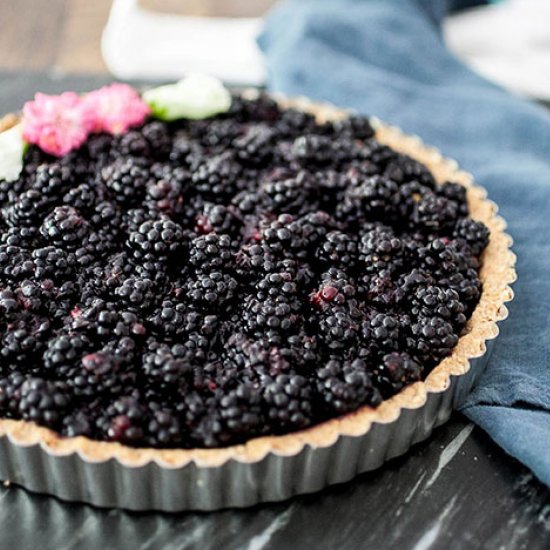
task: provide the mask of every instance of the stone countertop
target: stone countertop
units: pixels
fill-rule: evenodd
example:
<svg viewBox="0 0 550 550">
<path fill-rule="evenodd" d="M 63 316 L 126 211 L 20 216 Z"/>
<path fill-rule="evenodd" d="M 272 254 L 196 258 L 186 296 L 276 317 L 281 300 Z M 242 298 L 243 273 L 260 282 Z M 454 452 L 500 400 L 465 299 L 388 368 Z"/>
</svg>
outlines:
<svg viewBox="0 0 550 550">
<path fill-rule="evenodd" d="M 534 550 L 550 548 L 550 490 L 537 481 L 529 471 L 498 448 L 483 431 L 456 414 L 448 424 L 436 430 L 430 441 L 416 445 L 408 455 L 391 461 L 378 471 L 362 475 L 350 482 L 321 492 L 278 504 L 266 505 L 244 510 L 228 510 L 212 513 L 161 514 L 157 513 L 128 513 L 118 510 L 99 510 L 86 505 L 64 503 L 54 498 L 31 494 L 14 486 L 0 488 L 0 516 L 1 548 L 22 550 L 39 548 L 43 550 L 114 548 L 135 550 L 156 549 L 245 549 L 249 550 L 301 548 L 332 549 L 386 548 L 423 550 L 430 549 L 524 549 Z M 49 93 L 70 89 L 85 90 L 100 86 L 110 79 L 92 77 L 56 78 L 30 73 L 0 73 L 0 113 L 16 110 L 38 90 Z"/>
</svg>

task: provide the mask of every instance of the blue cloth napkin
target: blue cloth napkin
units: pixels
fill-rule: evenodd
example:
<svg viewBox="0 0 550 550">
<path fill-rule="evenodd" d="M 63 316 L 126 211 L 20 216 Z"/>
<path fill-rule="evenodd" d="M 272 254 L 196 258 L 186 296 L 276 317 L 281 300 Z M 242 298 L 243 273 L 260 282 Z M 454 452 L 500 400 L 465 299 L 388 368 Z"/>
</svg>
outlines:
<svg viewBox="0 0 550 550">
<path fill-rule="evenodd" d="M 305 95 L 376 116 L 422 138 L 459 162 L 462 167 L 474 174 L 476 181 L 487 188 L 491 198 L 499 204 L 514 239 L 519 279 L 514 288 L 517 297 L 510 305 L 510 318 L 504 323 L 488 368 L 476 388 L 461 407 L 462 412 L 479 425 L 502 447 L 529 467 L 546 485 L 550 483 L 550 112 L 535 104 L 511 95 L 470 71 L 447 51 L 442 39 L 440 25 L 443 18 L 451 9 L 477 3 L 445 0 L 291 0 L 281 4 L 269 16 L 259 42 L 267 58 L 270 88 L 291 95 Z"/>
</svg>

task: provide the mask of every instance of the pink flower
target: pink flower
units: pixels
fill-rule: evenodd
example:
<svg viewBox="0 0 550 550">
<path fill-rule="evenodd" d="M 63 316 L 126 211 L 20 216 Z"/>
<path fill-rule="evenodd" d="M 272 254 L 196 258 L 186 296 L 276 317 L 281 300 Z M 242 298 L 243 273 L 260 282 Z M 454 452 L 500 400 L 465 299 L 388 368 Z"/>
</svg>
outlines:
<svg viewBox="0 0 550 550">
<path fill-rule="evenodd" d="M 35 144 L 47 153 L 60 157 L 77 148 L 84 143 L 93 127 L 93 115 L 77 93 L 71 92 L 66 92 L 56 96 L 37 93 L 34 100 L 26 103 L 23 108 L 22 126 L 24 139 L 29 143 Z"/>
<path fill-rule="evenodd" d="M 125 132 L 131 127 L 142 124 L 147 116 L 151 112 L 149 106 L 144 102 L 136 91 L 129 85 L 119 83 L 115 83 L 110 85 L 89 93 L 84 97 L 84 101 L 94 114 L 95 124 L 94 131 L 98 132 L 102 131 L 114 134 L 120 134 Z"/>
</svg>

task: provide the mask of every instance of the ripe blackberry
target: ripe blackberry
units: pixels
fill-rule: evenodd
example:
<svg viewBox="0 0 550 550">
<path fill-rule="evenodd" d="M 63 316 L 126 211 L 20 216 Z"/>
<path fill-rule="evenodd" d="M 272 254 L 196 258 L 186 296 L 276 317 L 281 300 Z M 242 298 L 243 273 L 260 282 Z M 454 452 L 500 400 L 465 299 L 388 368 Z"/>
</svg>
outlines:
<svg viewBox="0 0 550 550">
<path fill-rule="evenodd" d="M 461 302 L 466 306 L 465 315 L 470 315 L 478 302 L 481 294 L 481 283 L 474 269 L 469 269 L 463 272 L 450 273 L 442 277 L 438 280 L 438 284 L 443 287 L 447 287 L 456 291 L 460 297 Z"/>
<path fill-rule="evenodd" d="M 2 281 L 11 280 L 19 280 L 31 277 L 34 271 L 35 266 L 30 252 L 17 246 L 0 245 L 0 277 Z"/>
<path fill-rule="evenodd" d="M 257 435 L 261 433 L 264 426 L 261 408 L 261 400 L 260 396 L 252 384 L 243 383 L 234 388 L 216 396 L 213 407 L 197 429 L 198 434 L 206 447 L 215 447 L 226 444 L 231 441 L 239 442 L 249 438 L 251 434 Z"/>
<path fill-rule="evenodd" d="M 410 353 L 413 357 L 417 357 L 426 368 L 431 368 L 444 358 L 450 354 L 452 349 L 458 341 L 458 337 L 450 323 L 437 316 L 431 317 L 420 317 L 411 325 L 411 335 L 407 340 L 407 346 Z"/>
<path fill-rule="evenodd" d="M 232 144 L 236 151 L 236 155 L 240 162 L 257 166 L 264 165 L 269 162 L 272 153 L 275 134 L 274 130 L 265 124 L 249 125 L 245 130 L 245 133 L 233 140 Z"/>
<path fill-rule="evenodd" d="M 246 128 L 239 124 L 233 119 L 216 119 L 212 120 L 203 127 L 198 128 L 193 137 L 198 138 L 203 146 L 209 148 L 214 148 L 216 151 L 231 147 L 232 142 L 237 138 L 242 135 Z"/>
<path fill-rule="evenodd" d="M 142 366 L 143 371 L 148 381 L 156 387 L 165 390 L 171 390 L 175 387 L 183 389 L 187 386 L 192 378 L 193 372 L 193 365 L 190 361 L 183 346 L 171 346 L 154 342 L 148 348 L 148 353 L 144 354 Z"/>
<path fill-rule="evenodd" d="M 3 317 L 3 319 L 12 321 L 15 314 L 19 311 L 20 307 L 20 303 L 18 302 L 18 298 L 15 292 L 8 288 L 2 288 L 0 291 L 0 313 Z"/>
<path fill-rule="evenodd" d="M 0 243 L 5 245 L 19 247 L 27 249 L 31 249 L 40 246 L 41 237 L 36 227 L 10 227 L 4 230 L 3 230 L 0 236 Z"/>
<path fill-rule="evenodd" d="M 114 295 L 130 306 L 143 310 L 150 308 L 155 303 L 156 297 L 156 289 L 154 283 L 149 279 L 143 278 L 129 277 L 123 281 L 121 285 L 114 290 Z"/>
<path fill-rule="evenodd" d="M 122 225 L 122 212 L 116 204 L 109 201 L 101 201 L 95 205 L 94 212 L 90 214 L 89 221 L 92 226 L 97 229 L 106 229 L 113 234 L 113 237 L 118 236 L 118 233 Z"/>
<path fill-rule="evenodd" d="M 232 154 L 228 151 L 219 155 L 207 157 L 201 161 L 192 174 L 192 179 L 194 190 L 203 196 L 210 199 L 221 199 L 234 195 L 238 188 L 238 179 L 241 171 L 241 167 L 234 159 Z"/>
<path fill-rule="evenodd" d="M 133 445 L 140 442 L 143 437 L 145 428 L 147 421 L 147 413 L 145 408 L 137 396 L 130 395 L 117 398 L 96 421 L 96 427 L 104 439 L 119 442 L 128 445 Z"/>
<path fill-rule="evenodd" d="M 360 315 L 358 310 L 349 308 L 345 306 L 336 306 L 326 310 L 328 311 L 319 318 L 319 331 L 323 338 L 323 342 L 329 350 L 342 350 L 355 345 L 359 336 L 360 328 Z"/>
<path fill-rule="evenodd" d="M 70 252 L 54 246 L 49 246 L 41 248 L 37 248 L 32 251 L 32 259 L 34 267 L 34 277 L 39 280 L 50 279 L 57 281 L 65 280 L 69 278 L 74 274 L 76 266 L 76 257 Z"/>
<path fill-rule="evenodd" d="M 164 410 L 160 409 L 152 412 L 149 420 L 146 426 L 146 432 L 145 439 L 149 445 L 159 447 L 177 447 L 181 446 L 183 436 L 181 423 L 178 417 L 169 409 Z"/>
<path fill-rule="evenodd" d="M 20 388 L 20 399 L 18 407 L 18 412 L 23 419 L 33 421 L 54 428 L 58 426 L 64 412 L 69 406 L 71 402 L 71 397 L 67 385 L 62 382 L 51 382 L 38 377 L 30 377 L 23 382 Z"/>
<path fill-rule="evenodd" d="M 453 238 L 463 239 L 467 243 L 471 250 L 473 255 L 478 256 L 481 254 L 488 244 L 489 240 L 489 231 L 485 225 L 481 222 L 469 219 L 460 219 L 456 224 L 453 231 Z"/>
<path fill-rule="evenodd" d="M 9 225 L 17 227 L 22 226 L 35 226 L 40 224 L 46 215 L 51 205 L 50 199 L 35 189 L 31 189 L 24 192 L 14 201 L 9 206 L 5 208 L 4 214 L 4 218 Z"/>
<path fill-rule="evenodd" d="M 247 244 L 241 247 L 236 253 L 235 258 L 236 272 L 240 279 L 245 281 L 257 279 L 267 273 L 274 272 L 278 263 L 278 259 L 267 245 L 255 244 Z"/>
<path fill-rule="evenodd" d="M 9 363 L 18 363 L 23 367 L 33 368 L 39 366 L 33 363 L 43 350 L 50 334 L 51 325 L 48 319 L 38 316 L 30 314 L 20 318 L 16 321 L 8 324 L 2 336 L 0 351 L 0 357 Z"/>
<path fill-rule="evenodd" d="M 289 154 L 290 160 L 295 162 L 299 165 L 304 166 L 313 166 L 318 167 L 333 164 L 337 157 L 334 141 L 330 137 L 313 134 L 306 134 L 298 137 L 294 140 Z"/>
<path fill-rule="evenodd" d="M 300 302 L 293 299 L 285 299 L 281 297 L 274 299 L 270 298 L 263 300 L 259 300 L 254 297 L 248 297 L 244 303 L 242 318 L 246 329 L 253 334 L 261 334 L 267 331 L 272 331 L 277 334 L 282 333 L 288 333 L 297 329 L 300 322 Z"/>
<path fill-rule="evenodd" d="M 382 357 L 381 361 L 374 370 L 374 381 L 385 399 L 390 397 L 398 392 L 406 386 L 410 384 L 421 380 L 424 369 L 405 352 L 393 352 Z"/>
<path fill-rule="evenodd" d="M 109 161 L 111 153 L 111 149 L 113 142 L 113 136 L 105 133 L 97 133 L 89 136 L 85 145 L 86 150 L 89 157 L 100 165 L 104 165 Z"/>
<path fill-rule="evenodd" d="M 395 271 L 401 268 L 403 262 L 401 256 L 403 245 L 401 241 L 390 228 L 383 226 L 376 226 L 376 227 L 362 233 L 358 244 L 359 260 L 361 267 L 366 273 L 379 273 L 383 270 Z"/>
<path fill-rule="evenodd" d="M 116 396 L 121 394 L 124 390 L 135 382 L 135 377 L 132 373 L 125 370 L 123 360 L 112 353 L 105 351 L 98 351 L 82 356 L 80 364 L 73 368 L 67 378 L 67 382 L 76 397 L 84 397 Z"/>
<path fill-rule="evenodd" d="M 338 306 L 344 305 L 355 308 L 357 304 L 355 299 L 357 292 L 357 288 L 354 282 L 345 271 L 333 267 L 326 272 L 322 273 L 320 277 L 321 281 L 319 288 L 310 295 L 310 302 L 318 309 L 322 311 L 326 311 Z"/>
<path fill-rule="evenodd" d="M 297 295 L 298 291 L 297 285 L 294 281 L 291 273 L 285 272 L 281 272 L 277 273 L 271 273 L 267 275 L 258 282 L 255 287 L 257 299 L 262 301 L 269 299 L 280 300 L 292 299 Z"/>
<path fill-rule="evenodd" d="M 468 216 L 469 212 L 467 200 L 467 192 L 465 186 L 452 182 L 445 182 L 436 188 L 436 193 L 452 201 L 457 204 L 458 212 L 460 216 L 464 217 Z"/>
<path fill-rule="evenodd" d="M 458 216 L 458 207 L 456 202 L 432 193 L 423 196 L 415 205 L 411 218 L 411 222 L 414 227 L 421 230 L 431 232 L 435 231 L 440 232 L 448 229 L 456 223 Z"/>
<path fill-rule="evenodd" d="M 381 353 L 399 350 L 405 337 L 404 330 L 407 325 L 407 319 L 404 323 L 396 314 L 376 313 L 363 323 L 362 331 L 363 335 L 363 340 L 369 343 L 369 344 L 376 353 Z"/>
<path fill-rule="evenodd" d="M 313 392 L 309 380 L 303 376 L 295 374 L 291 375 L 281 373 L 263 387 L 263 402 L 265 409 L 265 416 L 273 433 L 281 433 L 304 428 L 311 424 L 313 412 L 312 401 Z"/>
<path fill-rule="evenodd" d="M 65 192 L 73 183 L 72 173 L 70 168 L 60 162 L 43 163 L 37 167 L 32 187 L 42 195 L 57 198 Z"/>
<path fill-rule="evenodd" d="M 166 258 L 177 253 L 182 247 L 183 231 L 180 225 L 168 219 L 160 219 L 154 221 L 150 220 L 143 222 L 137 230 L 133 231 L 129 234 L 128 243 L 129 247 L 133 250 L 134 256 L 138 259 Z"/>
<path fill-rule="evenodd" d="M 69 206 L 59 206 L 54 209 L 45 219 L 40 228 L 40 232 L 44 238 L 54 245 L 66 249 L 74 249 L 81 243 L 88 232 L 88 227 L 87 223 L 77 210 Z"/>
<path fill-rule="evenodd" d="M 179 337 L 194 332 L 198 333 L 208 338 L 212 338 L 215 334 L 218 323 L 218 319 L 216 315 L 210 315 L 201 313 L 193 310 L 186 304 L 165 300 L 160 307 L 153 312 L 148 319 L 153 331 L 161 337 L 170 338 Z"/>
<path fill-rule="evenodd" d="M 344 414 L 355 410 L 363 405 L 375 406 L 380 403 L 381 397 L 378 391 L 373 385 L 370 375 L 363 360 L 357 359 L 353 361 L 330 360 L 316 372 L 317 390 L 318 398 L 326 414 L 331 416 L 335 414 Z"/>
<path fill-rule="evenodd" d="M 345 136 L 354 139 L 363 141 L 372 138 L 374 135 L 374 131 L 369 121 L 368 117 L 355 115 L 352 115 L 343 119 L 332 122 L 331 124 L 333 132 L 336 136 Z"/>
<path fill-rule="evenodd" d="M 427 196 L 432 194 L 432 190 L 416 181 L 411 181 L 400 186 L 397 192 L 394 196 L 394 206 L 396 214 L 394 220 L 392 220 L 393 224 L 402 230 L 408 230 L 410 227 L 410 221 L 416 209 L 417 204 L 423 200 Z"/>
<path fill-rule="evenodd" d="M 83 213 L 91 213 L 95 206 L 97 199 L 96 192 L 92 186 L 88 184 L 80 184 L 80 185 L 69 190 L 63 197 L 63 203 L 73 207 Z"/>
<path fill-rule="evenodd" d="M 331 231 L 326 236 L 316 251 L 316 258 L 325 265 L 333 265 L 345 269 L 352 270 L 356 267 L 357 261 L 357 241 L 352 235 L 339 231 Z"/>
<path fill-rule="evenodd" d="M 418 317 L 422 316 L 427 317 L 438 316 L 449 322 L 459 331 L 464 326 L 466 319 L 464 314 L 465 306 L 461 303 L 459 293 L 450 288 L 443 288 L 436 286 L 424 286 L 416 289 L 412 299 L 412 307 L 411 314 Z"/>
<path fill-rule="evenodd" d="M 140 130 L 131 130 L 121 135 L 117 136 L 115 146 L 113 149 L 118 156 L 130 157 L 131 156 L 142 158 L 146 158 L 150 156 L 151 150 L 149 142 Z"/>
<path fill-rule="evenodd" d="M 137 204 L 144 196 L 146 188 L 150 175 L 143 162 L 131 157 L 121 157 L 101 170 L 101 177 L 106 186 L 114 195 L 116 201 L 125 206 Z"/>
<path fill-rule="evenodd" d="M 216 270 L 222 270 L 225 272 L 231 272 L 233 263 L 232 242 L 228 235 L 209 234 L 199 236 L 191 241 L 189 251 L 189 263 L 197 273 L 207 273 Z"/>
<path fill-rule="evenodd" d="M 267 181 L 262 184 L 260 189 L 265 198 L 266 207 L 271 211 L 276 213 L 299 214 L 306 206 L 310 208 L 313 192 L 312 185 L 310 179 L 306 171 L 300 171 L 296 176 L 281 180 Z"/>
<path fill-rule="evenodd" d="M 231 205 L 237 209 L 241 216 L 245 217 L 244 216 L 253 214 L 259 206 L 261 202 L 262 196 L 258 193 L 249 191 L 245 189 L 237 193 L 231 200 Z"/>
<path fill-rule="evenodd" d="M 171 147 L 171 137 L 169 132 L 168 125 L 164 122 L 156 120 L 145 123 L 141 129 L 142 136 L 148 141 L 149 149 L 154 157 L 159 158 L 164 158 L 169 154 Z"/>
<path fill-rule="evenodd" d="M 395 182 L 400 185 L 414 181 L 427 188 L 434 189 L 436 184 L 434 177 L 428 169 L 421 163 L 402 153 L 398 153 L 386 166 L 384 171 L 384 175 Z"/>
<path fill-rule="evenodd" d="M 350 229 L 359 227 L 366 221 L 383 221 L 391 219 L 393 212 L 393 198 L 398 191 L 398 187 L 396 183 L 389 179 L 381 176 L 372 176 L 356 187 L 349 188 L 343 203 L 337 205 L 336 212 L 336 217 L 346 223 Z"/>
<path fill-rule="evenodd" d="M 207 310 L 226 305 L 236 296 L 238 284 L 236 280 L 228 274 L 217 271 L 209 271 L 211 272 L 197 274 L 195 279 L 190 279 L 185 288 L 186 296 L 188 300 L 198 308 Z"/>
<path fill-rule="evenodd" d="M 11 418 L 17 415 L 18 410 L 21 399 L 21 387 L 28 377 L 19 371 L 15 370 L 0 378 L 0 411 L 2 411 L 2 415 Z"/>
<path fill-rule="evenodd" d="M 227 234 L 233 237 L 239 235 L 242 227 L 242 218 L 236 207 L 219 204 L 215 204 L 206 202 L 201 212 L 197 215 L 195 223 L 195 231 L 198 235 L 207 234 L 213 232 L 220 234 Z"/>
</svg>

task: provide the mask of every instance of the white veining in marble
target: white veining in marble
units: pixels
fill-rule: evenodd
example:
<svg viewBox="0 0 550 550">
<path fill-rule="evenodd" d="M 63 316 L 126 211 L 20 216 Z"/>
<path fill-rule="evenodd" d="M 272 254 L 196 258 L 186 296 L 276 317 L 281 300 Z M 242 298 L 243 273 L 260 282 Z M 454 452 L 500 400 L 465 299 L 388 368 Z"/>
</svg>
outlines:
<svg viewBox="0 0 550 550">
<path fill-rule="evenodd" d="M 439 458 L 438 464 L 434 472 L 425 485 L 425 489 L 428 489 L 437 479 L 446 465 L 450 462 L 460 449 L 470 435 L 474 427 L 474 425 L 470 423 L 461 430 L 455 437 L 445 448 L 442 452 Z"/>
</svg>

